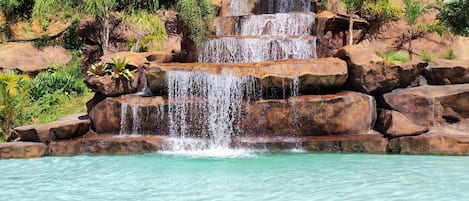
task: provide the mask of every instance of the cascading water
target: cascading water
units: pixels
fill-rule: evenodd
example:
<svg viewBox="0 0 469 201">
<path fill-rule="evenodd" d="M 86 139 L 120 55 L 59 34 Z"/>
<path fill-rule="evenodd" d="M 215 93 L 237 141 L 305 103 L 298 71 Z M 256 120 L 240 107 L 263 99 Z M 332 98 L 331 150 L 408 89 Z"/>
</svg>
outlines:
<svg viewBox="0 0 469 201">
<path fill-rule="evenodd" d="M 264 14 L 279 13 L 300 12 L 307 12 L 311 10 L 311 0 L 258 0 L 259 7 L 261 8 L 258 12 L 258 14 Z"/>
<path fill-rule="evenodd" d="M 234 34 L 239 35 L 247 36 L 254 35 L 305 35 L 311 33 L 314 28 L 315 19 L 315 15 L 312 13 L 278 13 L 280 14 L 275 14 L 253 15 L 239 18 L 239 21 L 236 22 L 234 26 L 235 27 Z"/>
<path fill-rule="evenodd" d="M 261 36 L 263 37 L 249 38 L 225 37 L 208 41 L 204 46 L 198 58 L 199 62 L 224 63 L 242 63 L 266 61 L 290 59 L 295 59 L 316 58 L 316 44 L 314 36 L 294 37 L 277 37 Z"/>
<path fill-rule="evenodd" d="M 171 71 L 167 73 L 169 118 L 170 126 L 170 137 L 174 138 L 170 149 L 175 150 L 220 149 L 224 149 L 229 148 L 232 136 L 236 135 L 240 132 L 236 122 L 242 110 L 242 102 L 246 100 L 248 96 L 255 96 L 256 89 L 250 87 L 256 86 L 255 79 L 248 77 L 238 77 L 228 73 L 223 73 L 219 75 L 207 73 L 178 71 Z M 195 141 L 192 139 L 187 139 L 188 136 L 196 136 L 201 137 L 204 141 Z"/>
</svg>

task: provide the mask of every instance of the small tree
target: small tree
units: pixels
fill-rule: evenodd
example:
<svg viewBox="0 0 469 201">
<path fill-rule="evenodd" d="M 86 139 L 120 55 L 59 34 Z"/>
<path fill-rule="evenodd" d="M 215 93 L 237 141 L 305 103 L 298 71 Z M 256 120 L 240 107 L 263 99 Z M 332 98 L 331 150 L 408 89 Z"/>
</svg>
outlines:
<svg viewBox="0 0 469 201">
<path fill-rule="evenodd" d="M 342 1 L 345 5 L 347 12 L 347 13 L 349 16 L 349 40 L 348 45 L 353 45 L 353 16 L 357 11 L 357 6 L 362 3 L 362 0 L 342 0 Z"/>
<path fill-rule="evenodd" d="M 408 49 L 410 60 L 412 60 L 412 46 L 413 30 L 414 26 L 416 23 L 417 19 L 423 12 L 422 13 L 423 8 L 419 3 L 413 0 L 404 0 L 406 14 L 407 16 L 407 22 L 409 26 L 409 38 L 410 36 L 409 43 L 409 47 Z"/>
<path fill-rule="evenodd" d="M 100 25 L 101 27 L 100 33 L 101 39 L 101 46 L 103 51 L 106 51 L 108 46 L 110 33 L 109 19 L 110 19 L 112 11 L 117 5 L 116 1 L 112 0 L 85 0 L 85 12 L 91 14 Z"/>
<path fill-rule="evenodd" d="M 449 26 L 454 33 L 465 36 L 469 36 L 469 16 L 467 13 L 469 10 L 469 0 L 456 0 L 444 4 L 440 12 L 439 19 Z"/>
<path fill-rule="evenodd" d="M 176 4 L 176 8 L 189 28 L 191 32 L 192 36 L 192 40 L 199 45 L 209 37 L 211 33 L 210 29 L 210 25 L 213 19 L 214 8 L 210 0 L 178 0 Z"/>
</svg>

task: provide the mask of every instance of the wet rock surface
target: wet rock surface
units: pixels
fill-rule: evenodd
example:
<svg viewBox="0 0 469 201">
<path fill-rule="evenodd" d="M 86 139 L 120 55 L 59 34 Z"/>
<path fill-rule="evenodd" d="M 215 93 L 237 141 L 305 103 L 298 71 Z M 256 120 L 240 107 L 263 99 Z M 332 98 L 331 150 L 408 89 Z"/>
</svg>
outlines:
<svg viewBox="0 0 469 201">
<path fill-rule="evenodd" d="M 46 144 L 42 143 L 24 142 L 11 142 L 7 143 L 0 143 L 0 159 L 10 159 L 17 158 L 15 159 L 30 158 L 41 157 L 45 155 L 46 153 L 47 148 Z"/>
<path fill-rule="evenodd" d="M 412 136 L 419 135 L 423 133 L 428 132 L 429 128 L 427 127 L 415 125 L 412 121 L 402 114 L 396 111 L 387 110 L 383 109 L 378 109 L 378 116 L 377 121 L 375 127 L 376 130 L 385 135 L 392 138 L 406 136 Z"/>
</svg>

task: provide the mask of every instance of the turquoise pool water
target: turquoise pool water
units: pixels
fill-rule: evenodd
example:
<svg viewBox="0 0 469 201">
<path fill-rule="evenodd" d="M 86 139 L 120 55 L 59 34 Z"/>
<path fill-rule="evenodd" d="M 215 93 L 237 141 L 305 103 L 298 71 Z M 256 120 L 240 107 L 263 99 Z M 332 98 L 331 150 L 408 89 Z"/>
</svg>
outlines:
<svg viewBox="0 0 469 201">
<path fill-rule="evenodd" d="M 469 200 L 469 157 L 410 156 L 394 155 L 332 154 L 303 153 L 256 153 L 227 158 L 164 154 L 156 154 L 121 156 L 101 156 L 51 157 L 23 160 L 0 160 L 0 200 L 110 200 L 114 201 L 121 200 L 240 200 L 265 200 L 269 201 L 282 200 L 449 200 Z"/>
</svg>

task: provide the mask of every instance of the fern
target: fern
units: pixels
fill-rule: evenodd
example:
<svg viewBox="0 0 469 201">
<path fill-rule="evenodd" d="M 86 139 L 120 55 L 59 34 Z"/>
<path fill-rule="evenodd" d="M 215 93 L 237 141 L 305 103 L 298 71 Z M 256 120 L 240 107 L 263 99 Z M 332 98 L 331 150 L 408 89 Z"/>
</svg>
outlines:
<svg viewBox="0 0 469 201">
<path fill-rule="evenodd" d="M 132 32 L 138 35 L 137 40 L 140 41 L 139 45 L 144 49 L 158 49 L 162 48 L 163 42 L 167 39 L 167 35 L 165 27 L 163 23 L 159 19 L 159 18 L 142 10 L 137 11 L 133 11 L 132 13 L 125 15 L 123 20 L 124 24 L 132 30 Z"/>
</svg>

